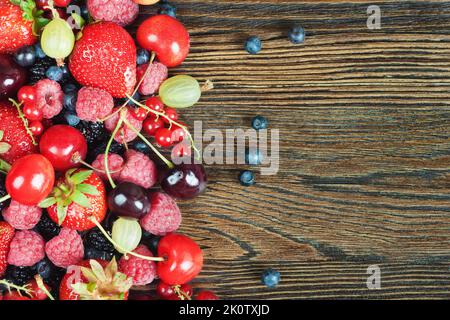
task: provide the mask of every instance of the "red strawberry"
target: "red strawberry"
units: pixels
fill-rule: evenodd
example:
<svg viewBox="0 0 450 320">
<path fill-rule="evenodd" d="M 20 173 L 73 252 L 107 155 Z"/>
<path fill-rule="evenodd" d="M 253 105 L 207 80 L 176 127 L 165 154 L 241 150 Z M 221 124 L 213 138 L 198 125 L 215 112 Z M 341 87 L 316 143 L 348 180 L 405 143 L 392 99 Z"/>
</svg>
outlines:
<svg viewBox="0 0 450 320">
<path fill-rule="evenodd" d="M 109 22 L 100 22 L 86 26 L 82 32 L 83 36 L 76 43 L 70 59 L 69 67 L 72 74 L 79 83 L 83 85 L 102 89 L 108 92 L 114 97 L 121 98 L 126 96 L 126 94 L 131 94 L 136 83 L 136 47 L 134 41 L 127 31 L 115 23 Z"/>
<path fill-rule="evenodd" d="M 0 53 L 12 53 L 21 47 L 34 44 L 37 39 L 33 33 L 33 29 L 39 29 L 47 20 L 39 16 L 41 13 L 36 8 L 35 2 L 32 0 L 0 0 L 0 49 Z"/>
<path fill-rule="evenodd" d="M 32 153 L 36 153 L 38 149 L 36 145 L 34 145 L 31 137 L 27 132 L 24 124 L 19 117 L 17 109 L 8 102 L 0 102 L 0 158 L 5 160 L 11 164 L 16 160 L 24 156 Z"/>
<path fill-rule="evenodd" d="M 0 278 L 2 277 L 6 269 L 7 265 L 7 258 L 9 251 L 10 244 L 14 236 L 14 228 L 6 222 L 2 221 L 0 223 Z"/>
<path fill-rule="evenodd" d="M 107 208 L 106 201 L 106 193 L 104 185 L 102 181 L 93 171 L 85 170 L 78 170 L 70 169 L 56 184 L 56 186 L 50 197 L 45 200 L 41 203 L 41 207 L 48 207 L 47 211 L 51 219 L 62 226 L 73 230 L 84 231 L 95 227 L 95 224 L 88 219 L 93 216 L 99 223 L 103 220 L 105 216 Z"/>
</svg>

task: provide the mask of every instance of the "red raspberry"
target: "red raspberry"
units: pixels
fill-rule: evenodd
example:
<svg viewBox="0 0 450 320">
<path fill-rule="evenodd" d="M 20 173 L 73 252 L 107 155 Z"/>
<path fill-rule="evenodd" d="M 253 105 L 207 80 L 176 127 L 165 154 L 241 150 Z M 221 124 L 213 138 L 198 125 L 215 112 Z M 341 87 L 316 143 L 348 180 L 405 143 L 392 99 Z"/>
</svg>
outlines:
<svg viewBox="0 0 450 320">
<path fill-rule="evenodd" d="M 128 255 L 127 259 L 123 256 L 119 261 L 119 271 L 123 273 L 129 277 L 133 277 L 133 285 L 146 285 L 151 283 L 155 279 L 156 275 L 156 266 L 155 262 L 146 260 L 130 255 Z M 143 245 L 139 245 L 133 252 L 144 256 L 153 257 L 153 255 L 149 249 Z"/>
<path fill-rule="evenodd" d="M 77 232 L 77 231 L 66 228 L 63 228 L 58 235 L 49 241 L 45 245 L 45 251 L 48 257 L 52 263 L 59 267 L 66 268 L 71 265 L 75 265 L 83 259 L 84 255 L 84 249 L 83 242 L 81 236 Z"/>
<path fill-rule="evenodd" d="M 140 221 L 140 223 L 143 229 L 152 234 L 160 236 L 160 235 L 164 235 L 167 233 L 176 231 L 179 227 L 182 219 L 180 210 L 175 201 L 171 197 L 166 194 L 158 192 L 154 192 L 156 193 L 151 194 L 151 209 L 148 214 L 143 217 Z"/>
<path fill-rule="evenodd" d="M 44 239 L 37 233 L 33 231 L 26 230 L 22 231 L 17 231 L 10 245 L 10 249 L 7 260 L 9 264 L 21 267 L 26 266 L 32 266 L 41 260 L 45 257 L 44 245 L 45 245 Z"/>
<path fill-rule="evenodd" d="M 130 142 L 134 140 L 137 136 L 137 134 L 127 127 L 128 126 L 123 125 L 114 138 L 118 143 Z M 119 112 L 117 112 L 104 122 L 106 129 L 113 132 L 117 125 L 120 116 Z M 142 121 L 137 120 L 131 113 L 127 108 L 126 110 L 126 119 L 130 122 L 132 126 L 140 132 L 142 128 Z M 113 114 L 117 109 L 117 108 L 113 109 Z"/>
<path fill-rule="evenodd" d="M 158 175 L 156 166 L 154 162 L 148 158 L 145 154 L 138 152 L 134 150 L 128 150 L 126 154 L 126 163 L 125 163 L 118 179 L 119 182 L 130 182 L 143 187 L 143 188 L 147 189 L 153 186 L 157 181 Z"/>
<path fill-rule="evenodd" d="M 16 201 L 12 200 L 8 208 L 3 211 L 3 218 L 11 225 L 16 229 L 23 230 L 28 230 L 34 228 L 41 218 L 42 212 L 41 208 L 34 206 L 30 206 L 21 204 Z"/>
<path fill-rule="evenodd" d="M 84 87 L 79 90 L 77 98 L 76 107 L 76 111 L 79 118 L 86 121 L 96 122 L 104 118 L 109 115 L 114 107 L 114 101 L 112 96 L 107 92 L 101 89 L 94 88 L 88 87 Z"/>
<path fill-rule="evenodd" d="M 100 20 L 114 22 L 122 26 L 128 25 L 135 20 L 139 12 L 139 5 L 131 0 L 87 0 L 87 6 L 88 10 L 92 17 L 96 20 Z"/>
<path fill-rule="evenodd" d="M 163 64 L 158 62 L 154 62 L 150 67 L 150 69 L 147 74 L 139 88 L 139 93 L 143 95 L 151 95 L 157 92 L 162 83 L 168 78 L 168 68 Z M 137 75 L 138 83 L 144 75 L 146 70 L 147 70 L 148 64 L 144 64 L 137 67 Z"/>
<path fill-rule="evenodd" d="M 59 83 L 49 79 L 44 79 L 39 81 L 35 84 L 36 94 L 36 103 L 38 108 L 42 110 L 44 119 L 50 119 L 57 115 L 61 112 L 63 105 L 63 98 L 64 94 Z"/>
<path fill-rule="evenodd" d="M 124 161 L 122 157 L 119 155 L 112 153 L 111 152 L 108 156 L 108 164 L 110 173 L 113 180 L 117 180 L 119 178 L 123 165 Z M 99 154 L 92 164 L 92 165 L 97 171 L 96 172 L 99 177 L 105 181 L 107 181 L 107 176 L 105 172 L 104 160 L 105 154 Z"/>
</svg>

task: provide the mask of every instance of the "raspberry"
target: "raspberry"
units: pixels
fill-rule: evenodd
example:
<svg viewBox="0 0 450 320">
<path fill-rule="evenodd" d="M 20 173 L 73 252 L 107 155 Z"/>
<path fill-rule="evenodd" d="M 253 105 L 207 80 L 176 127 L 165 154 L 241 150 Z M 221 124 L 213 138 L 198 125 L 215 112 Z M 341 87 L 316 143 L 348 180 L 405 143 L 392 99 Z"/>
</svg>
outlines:
<svg viewBox="0 0 450 320">
<path fill-rule="evenodd" d="M 34 228 L 41 218 L 42 212 L 41 208 L 34 206 L 23 205 L 13 200 L 12 200 L 9 207 L 3 211 L 3 218 L 11 225 L 16 229 L 23 230 L 28 230 Z"/>
<path fill-rule="evenodd" d="M 179 227 L 182 219 L 180 210 L 177 205 L 175 201 L 169 196 L 159 192 L 151 194 L 151 209 L 148 214 L 143 217 L 140 222 L 143 229 L 150 233 L 154 235 L 164 235 L 167 233 L 176 231 Z"/>
<path fill-rule="evenodd" d="M 139 11 L 139 7 L 136 3 L 131 0 L 87 0 L 87 6 L 88 10 L 92 17 L 96 20 L 100 20 L 114 22 L 122 26 L 128 25 L 135 20 L 137 16 Z"/>
<path fill-rule="evenodd" d="M 146 285 L 151 283 L 155 279 L 156 275 L 156 266 L 155 262 L 146 260 L 130 255 L 129 255 L 127 260 L 124 256 L 119 261 L 119 271 L 123 273 L 129 277 L 133 277 L 133 285 Z M 153 257 L 153 255 L 149 249 L 143 245 L 139 245 L 133 252 L 144 256 Z"/>
<path fill-rule="evenodd" d="M 44 79 L 39 81 L 35 84 L 36 94 L 36 101 L 38 108 L 42 109 L 44 118 L 48 119 L 52 118 L 60 113 L 63 107 L 63 98 L 64 94 L 59 83 L 49 79 Z"/>
<path fill-rule="evenodd" d="M 112 153 L 110 153 L 108 157 L 108 165 L 111 176 L 113 180 L 117 180 L 119 178 L 123 165 L 124 161 L 122 157 L 119 155 Z M 104 161 L 105 154 L 100 154 L 92 164 L 92 165 L 97 171 L 96 172 L 97 174 L 102 180 L 107 181 L 107 176 L 105 172 L 105 168 Z"/>
<path fill-rule="evenodd" d="M 77 232 L 77 231 L 66 228 L 63 228 L 58 236 L 55 237 L 51 240 L 45 244 L 45 251 L 48 257 L 53 264 L 59 267 L 66 268 L 71 265 L 75 265 L 83 259 L 84 253 L 84 249 L 83 242 L 81 236 Z"/>
<path fill-rule="evenodd" d="M 130 142 L 134 140 L 137 136 L 137 134 L 127 127 L 128 126 L 123 125 L 114 138 L 118 143 Z M 108 131 L 113 132 L 119 120 L 120 112 L 117 112 L 104 122 L 105 126 Z M 139 131 L 141 131 L 142 127 L 142 121 L 137 120 L 131 113 L 132 112 L 125 108 L 126 112 L 126 118 L 130 123 L 133 127 Z M 113 114 L 117 109 L 117 108 L 113 109 Z"/>
<path fill-rule="evenodd" d="M 168 77 L 168 69 L 163 63 L 156 62 L 151 65 L 146 77 L 144 79 L 139 89 L 139 93 L 143 95 L 151 95 L 157 92 L 160 86 Z M 138 83 L 144 75 L 146 70 L 147 70 L 148 64 L 144 64 L 137 67 L 137 75 Z"/>
<path fill-rule="evenodd" d="M 9 264 L 21 267 L 26 266 L 32 266 L 41 260 L 45 257 L 44 245 L 45 245 L 44 239 L 37 233 L 33 231 L 26 230 L 22 231 L 17 231 L 10 245 L 10 249 L 7 260 Z"/>
<path fill-rule="evenodd" d="M 101 89 L 94 88 L 88 87 L 84 87 L 79 90 L 76 105 L 76 111 L 79 118 L 86 121 L 96 122 L 104 118 L 110 114 L 114 106 L 114 101 L 112 96 L 107 92 Z"/>
<path fill-rule="evenodd" d="M 158 175 L 157 170 L 155 163 L 151 160 L 144 154 L 134 150 L 129 149 L 131 150 L 127 151 L 125 156 L 127 161 L 125 163 L 118 179 L 119 182 L 130 182 L 143 187 L 143 188 L 147 189 L 151 187 L 156 183 Z"/>
</svg>

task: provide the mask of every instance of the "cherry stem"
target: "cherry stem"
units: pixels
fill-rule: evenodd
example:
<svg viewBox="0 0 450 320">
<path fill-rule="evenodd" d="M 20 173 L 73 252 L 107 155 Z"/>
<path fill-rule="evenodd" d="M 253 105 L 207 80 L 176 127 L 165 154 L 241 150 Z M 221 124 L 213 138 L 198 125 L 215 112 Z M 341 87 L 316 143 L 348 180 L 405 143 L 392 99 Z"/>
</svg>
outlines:
<svg viewBox="0 0 450 320">
<path fill-rule="evenodd" d="M 10 199 L 11 197 L 8 193 L 7 195 L 1 198 L 0 199 L 0 203 L 1 203 Z"/>
<path fill-rule="evenodd" d="M 114 187 L 115 189 L 116 185 L 113 180 L 111 176 L 111 173 L 109 169 L 109 151 L 111 147 L 113 141 L 121 126 L 122 126 L 123 120 L 122 115 L 121 115 L 115 129 L 114 130 L 107 144 L 104 156 L 104 163 L 106 174 L 111 185 L 113 189 Z"/>
<path fill-rule="evenodd" d="M 124 252 L 124 255 L 131 255 L 145 260 L 159 262 L 165 261 L 163 257 L 151 257 L 138 254 L 127 250 L 122 247 L 114 241 L 108 233 L 98 221 L 93 217 L 89 217 L 88 219 L 94 223 L 100 230 L 110 243 L 114 245 L 118 250 Z"/>
<path fill-rule="evenodd" d="M 191 298 L 185 291 L 181 290 L 181 287 L 177 285 L 173 287 L 175 292 L 179 297 L 182 300 L 192 300 Z"/>
<path fill-rule="evenodd" d="M 202 85 L 201 90 L 201 92 L 206 92 L 211 90 L 214 89 L 214 85 L 212 81 L 208 80 L 206 80 L 206 82 Z"/>
<path fill-rule="evenodd" d="M 49 299 L 54 301 L 55 299 L 47 289 L 45 285 L 41 276 L 40 275 L 36 275 L 35 277 L 36 283 L 39 289 L 43 291 L 47 296 Z"/>
<path fill-rule="evenodd" d="M 26 130 L 26 131 L 31 138 L 32 142 L 32 144 L 36 146 L 37 144 L 34 138 L 34 136 L 30 130 L 28 126 L 28 121 L 25 117 L 23 113 L 20 108 L 23 103 L 18 103 L 13 99 L 10 98 L 9 100 L 16 108 L 18 112 L 19 116 L 19 117 L 22 121 Z"/>
<path fill-rule="evenodd" d="M 8 280 L 2 279 L 4 280 L 0 280 L 0 284 L 2 284 L 6 286 L 9 293 L 11 293 L 11 288 L 17 290 L 17 291 L 21 297 L 22 295 L 22 291 L 31 297 L 32 297 L 31 293 L 31 289 L 29 289 L 29 285 L 27 284 L 23 286 L 18 286 L 13 283 L 6 281 Z"/>
<path fill-rule="evenodd" d="M 142 139 L 158 156 L 161 160 L 165 161 L 164 162 L 168 167 L 170 169 L 174 168 L 174 164 L 171 162 L 166 158 L 149 142 L 129 121 L 125 119 L 123 119 L 124 124 L 128 126 L 134 133 L 138 135 L 138 137 Z"/>
</svg>

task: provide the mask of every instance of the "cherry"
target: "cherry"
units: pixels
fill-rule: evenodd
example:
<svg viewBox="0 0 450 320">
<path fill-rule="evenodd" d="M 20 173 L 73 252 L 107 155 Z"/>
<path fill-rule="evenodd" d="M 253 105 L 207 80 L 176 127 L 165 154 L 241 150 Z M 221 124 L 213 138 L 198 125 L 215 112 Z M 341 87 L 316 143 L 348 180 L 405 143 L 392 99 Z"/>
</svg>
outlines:
<svg viewBox="0 0 450 320">
<path fill-rule="evenodd" d="M 87 143 L 85 137 L 76 129 L 67 125 L 55 125 L 46 130 L 40 141 L 40 151 L 53 165 L 56 171 L 64 171 L 68 169 L 76 167 L 79 165 L 79 161 L 85 159 L 87 151 Z"/>
<path fill-rule="evenodd" d="M 43 119 L 43 114 L 42 109 L 38 108 L 35 102 L 26 102 L 22 110 L 26 118 L 31 121 L 39 121 Z"/>
<path fill-rule="evenodd" d="M 145 189 L 135 184 L 128 182 L 123 182 L 115 187 L 108 195 L 108 204 L 109 208 L 116 216 L 125 217 L 129 217 L 139 219 L 145 215 L 149 212 L 151 206 L 150 201 L 147 196 Z"/>
<path fill-rule="evenodd" d="M 170 120 L 175 121 L 178 119 L 178 114 L 176 110 L 172 108 L 167 107 L 165 110 L 165 114 Z M 169 120 L 167 118 L 163 118 L 163 121 L 167 123 L 169 123 Z"/>
<path fill-rule="evenodd" d="M 195 298 L 197 300 L 219 300 L 219 297 L 211 291 L 205 290 L 204 291 L 200 291 Z"/>
<path fill-rule="evenodd" d="M 41 9 L 44 9 L 44 7 L 48 7 L 49 6 L 48 1 L 49 0 L 36 0 L 35 3 L 36 1 L 36 6 Z"/>
<path fill-rule="evenodd" d="M 0 54 L 0 101 L 4 98 L 12 98 L 26 81 L 27 79 L 27 73 L 26 69 L 18 65 L 11 56 L 4 54 Z"/>
<path fill-rule="evenodd" d="M 158 144 L 162 147 L 168 147 L 172 145 L 173 145 L 172 135 L 172 131 L 166 128 L 159 128 L 155 133 L 155 139 Z"/>
<path fill-rule="evenodd" d="M 146 106 L 152 110 L 159 112 L 163 112 L 164 108 L 164 104 L 163 103 L 159 97 L 151 97 L 146 100 Z"/>
<path fill-rule="evenodd" d="M 33 135 L 34 136 L 41 136 L 44 131 L 44 127 L 42 122 L 38 120 L 34 121 L 33 121 L 28 125 L 29 129 Z"/>
<path fill-rule="evenodd" d="M 152 116 L 150 116 L 146 119 L 144 120 L 143 125 L 143 129 L 145 133 L 151 136 L 154 136 L 157 130 L 164 127 L 164 123 L 162 119 L 161 121 L 161 118 L 156 118 Z"/>
<path fill-rule="evenodd" d="M 17 95 L 19 101 L 25 103 L 34 103 L 36 98 L 36 89 L 32 86 L 28 86 L 28 85 L 20 88 Z"/>
<path fill-rule="evenodd" d="M 165 192 L 173 197 L 180 199 L 191 199 L 202 193 L 206 189 L 207 183 L 207 178 L 205 170 L 203 166 L 199 164 L 182 164 L 169 169 L 162 173 L 161 186 Z"/>
<path fill-rule="evenodd" d="M 54 170 L 50 161 L 40 154 L 32 154 L 21 158 L 14 162 L 6 178 L 6 187 L 7 191 L 13 200 L 25 205 L 37 205 L 49 195 L 53 188 L 55 177 Z"/>
<path fill-rule="evenodd" d="M 199 274 L 203 265 L 203 254 L 201 249 L 193 240 L 186 236 L 181 234 L 171 233 L 161 238 L 159 243 L 157 252 L 159 257 L 164 257 L 165 261 L 157 263 L 157 274 L 162 281 L 170 285 L 181 285 L 189 282 Z"/>
<path fill-rule="evenodd" d="M 174 18 L 167 15 L 155 15 L 144 21 L 139 27 L 137 31 L 137 41 L 142 48 L 155 52 L 159 61 L 168 67 L 174 67 L 180 65 L 185 59 L 189 52 L 190 44 L 190 38 L 188 32 L 181 22 Z"/>
<path fill-rule="evenodd" d="M 143 108 L 136 108 L 131 114 L 134 118 L 140 121 L 144 121 L 147 117 L 147 113 L 149 112 Z"/>
</svg>

